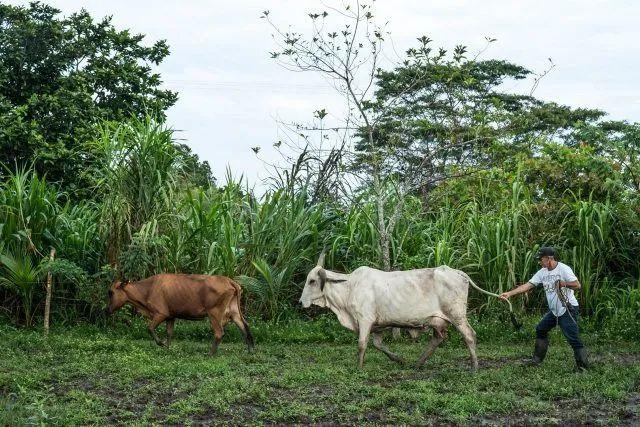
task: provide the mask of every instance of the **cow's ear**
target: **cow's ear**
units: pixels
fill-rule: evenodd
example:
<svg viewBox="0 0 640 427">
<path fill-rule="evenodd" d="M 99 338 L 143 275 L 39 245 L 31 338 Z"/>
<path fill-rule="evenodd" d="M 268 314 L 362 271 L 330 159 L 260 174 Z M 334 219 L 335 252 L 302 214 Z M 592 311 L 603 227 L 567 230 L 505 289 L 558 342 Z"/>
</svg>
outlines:
<svg viewBox="0 0 640 427">
<path fill-rule="evenodd" d="M 119 289 L 123 289 L 126 285 L 130 283 L 131 282 L 127 279 L 123 279 L 120 283 L 118 287 Z"/>
<path fill-rule="evenodd" d="M 327 275 L 325 270 L 322 268 L 318 270 L 318 275 L 320 282 L 320 288 L 322 292 L 324 290 L 324 286 L 327 279 Z"/>
</svg>

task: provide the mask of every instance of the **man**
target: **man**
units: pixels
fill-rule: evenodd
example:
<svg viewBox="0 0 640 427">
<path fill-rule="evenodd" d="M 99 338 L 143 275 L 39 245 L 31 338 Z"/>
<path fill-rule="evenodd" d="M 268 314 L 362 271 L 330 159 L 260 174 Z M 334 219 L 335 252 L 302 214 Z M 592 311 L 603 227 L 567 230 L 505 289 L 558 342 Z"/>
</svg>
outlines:
<svg viewBox="0 0 640 427">
<path fill-rule="evenodd" d="M 502 293 L 499 297 L 506 300 L 512 296 L 527 292 L 537 286 L 542 285 L 546 294 L 549 310 L 536 327 L 536 337 L 534 355 L 529 364 L 538 365 L 545 359 L 549 343 L 548 332 L 558 324 L 573 350 L 578 372 L 588 369 L 588 364 L 586 350 L 579 336 L 578 320 L 579 312 L 578 302 L 573 291 L 580 289 L 581 285 L 570 267 L 556 260 L 555 250 L 551 247 L 541 247 L 537 253 L 537 259 L 542 268 L 527 282 L 510 291 Z"/>
</svg>

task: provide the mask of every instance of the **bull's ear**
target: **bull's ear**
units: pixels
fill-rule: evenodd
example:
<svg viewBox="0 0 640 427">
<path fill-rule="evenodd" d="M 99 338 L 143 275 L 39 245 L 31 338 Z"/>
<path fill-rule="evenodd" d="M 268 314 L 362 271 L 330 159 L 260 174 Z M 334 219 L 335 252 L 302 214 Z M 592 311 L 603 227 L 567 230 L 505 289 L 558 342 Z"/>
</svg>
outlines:
<svg viewBox="0 0 640 427">
<path fill-rule="evenodd" d="M 327 277 L 326 271 L 322 268 L 318 270 L 318 275 L 320 282 L 320 287 L 321 291 L 323 291 L 325 283 L 326 283 Z"/>
<path fill-rule="evenodd" d="M 131 282 L 127 279 L 122 279 L 119 285 L 118 286 L 119 289 L 123 289 L 126 285 L 130 283 Z"/>
</svg>

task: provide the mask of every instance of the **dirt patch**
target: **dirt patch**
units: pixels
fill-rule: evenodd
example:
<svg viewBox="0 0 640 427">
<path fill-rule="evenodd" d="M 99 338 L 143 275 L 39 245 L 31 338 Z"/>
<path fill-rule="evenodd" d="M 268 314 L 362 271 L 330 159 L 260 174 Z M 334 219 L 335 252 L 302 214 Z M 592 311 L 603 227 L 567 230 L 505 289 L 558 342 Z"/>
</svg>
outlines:
<svg viewBox="0 0 640 427">
<path fill-rule="evenodd" d="M 184 425 L 187 420 L 190 425 L 197 426 L 226 425 L 246 425 L 252 422 L 254 423 L 259 420 L 259 415 L 264 411 L 264 407 L 248 402 L 241 402 L 233 405 L 228 411 L 222 412 L 213 408 L 208 408 L 204 411 L 191 415 L 184 419 L 179 425 Z"/>
<path fill-rule="evenodd" d="M 632 393 L 627 402 L 617 403 L 602 401 L 589 403 L 582 399 L 565 399 L 554 402 L 553 409 L 544 413 L 530 413 L 517 411 L 506 414 L 490 414 L 474 417 L 470 420 L 471 424 L 483 426 L 507 426 L 535 425 L 574 426 L 614 425 L 635 426 L 640 424 L 640 417 L 638 413 L 638 404 L 640 404 L 640 393 Z"/>
<path fill-rule="evenodd" d="M 640 354 L 636 353 L 624 353 L 620 354 L 613 355 L 611 359 L 612 363 L 618 364 L 622 366 L 629 366 L 634 365 L 640 363 Z M 595 361 L 598 361 L 597 357 Z"/>
<path fill-rule="evenodd" d="M 636 392 L 631 393 L 628 399 L 626 407 L 624 409 L 624 413 L 622 419 L 626 422 L 627 420 L 636 424 L 637 425 L 640 420 L 640 393 Z"/>
<path fill-rule="evenodd" d="M 479 358 L 478 363 L 480 369 L 488 369 L 501 368 L 506 365 L 510 365 L 516 363 L 521 363 L 523 359 L 516 357 L 499 357 L 501 358 L 493 359 Z"/>
<path fill-rule="evenodd" d="M 109 409 L 107 416 L 108 423 L 124 423 L 144 413 L 150 404 L 154 406 L 150 421 L 159 422 L 167 418 L 165 408 L 173 402 L 186 396 L 189 392 L 175 389 L 167 390 L 158 390 L 154 389 L 152 380 L 145 378 L 138 379 L 125 388 L 90 378 L 77 378 L 70 381 L 61 382 L 56 380 L 51 383 L 53 392 L 59 396 L 65 396 L 70 392 L 77 390 L 93 394 L 102 398 Z"/>
</svg>

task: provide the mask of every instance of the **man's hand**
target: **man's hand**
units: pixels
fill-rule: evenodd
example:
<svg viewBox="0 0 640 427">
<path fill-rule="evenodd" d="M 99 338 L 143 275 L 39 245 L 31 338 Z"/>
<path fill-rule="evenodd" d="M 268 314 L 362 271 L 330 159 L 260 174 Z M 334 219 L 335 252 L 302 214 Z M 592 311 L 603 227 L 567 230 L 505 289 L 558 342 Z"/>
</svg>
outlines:
<svg viewBox="0 0 640 427">
<path fill-rule="evenodd" d="M 499 298 L 506 301 L 507 300 L 512 296 L 521 294 L 530 290 L 534 288 L 534 285 L 528 282 L 523 284 L 522 284 L 513 289 L 509 291 L 507 291 L 499 295 Z"/>
</svg>

